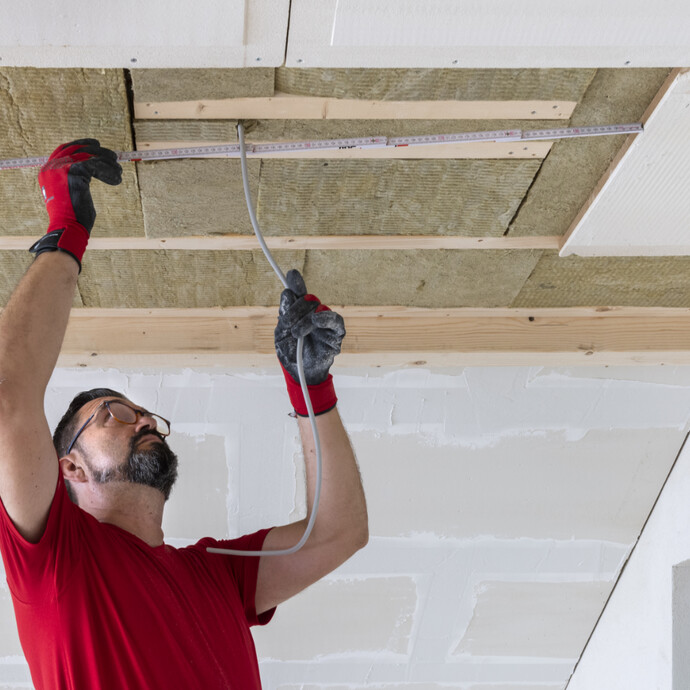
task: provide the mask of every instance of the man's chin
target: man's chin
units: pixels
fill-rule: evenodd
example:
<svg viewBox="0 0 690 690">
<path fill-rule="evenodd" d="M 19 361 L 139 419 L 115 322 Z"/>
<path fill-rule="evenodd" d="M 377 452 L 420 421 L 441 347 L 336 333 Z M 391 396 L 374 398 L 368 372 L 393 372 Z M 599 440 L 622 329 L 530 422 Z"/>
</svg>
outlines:
<svg viewBox="0 0 690 690">
<path fill-rule="evenodd" d="M 134 452 L 130 453 L 124 473 L 125 478 L 130 482 L 146 485 L 161 491 L 167 501 L 177 477 L 177 457 L 163 441 L 154 435 L 147 435 L 139 441 Z M 158 445 L 143 445 L 151 441 L 158 441 Z"/>
</svg>

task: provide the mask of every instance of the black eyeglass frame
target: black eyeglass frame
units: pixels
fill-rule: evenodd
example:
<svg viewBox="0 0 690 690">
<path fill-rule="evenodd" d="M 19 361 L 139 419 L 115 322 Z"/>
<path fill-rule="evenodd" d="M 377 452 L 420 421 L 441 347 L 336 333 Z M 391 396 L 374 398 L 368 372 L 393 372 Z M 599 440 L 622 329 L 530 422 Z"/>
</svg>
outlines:
<svg viewBox="0 0 690 690">
<path fill-rule="evenodd" d="M 107 400 L 98 405 L 92 414 L 78 430 L 69 445 L 65 455 L 69 454 L 79 436 L 85 428 L 94 418 L 97 415 L 101 408 L 105 406 L 111 418 L 122 424 L 136 424 L 142 416 L 150 416 L 155 419 L 158 418 L 167 424 L 168 430 L 166 434 L 158 430 L 158 426 L 156 426 L 157 433 L 166 438 L 171 433 L 171 422 L 165 418 L 157 414 L 135 408 L 124 401 L 119 399 L 114 400 Z M 110 403 L 115 402 L 119 403 L 135 412 L 136 417 L 133 422 L 126 422 L 117 418 L 110 408 Z"/>
</svg>

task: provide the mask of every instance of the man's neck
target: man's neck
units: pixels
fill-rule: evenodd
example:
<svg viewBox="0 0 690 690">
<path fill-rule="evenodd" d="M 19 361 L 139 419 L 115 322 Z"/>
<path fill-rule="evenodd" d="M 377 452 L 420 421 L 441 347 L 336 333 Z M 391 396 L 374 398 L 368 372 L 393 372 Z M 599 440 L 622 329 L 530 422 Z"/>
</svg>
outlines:
<svg viewBox="0 0 690 690">
<path fill-rule="evenodd" d="M 150 487 L 123 482 L 110 482 L 87 494 L 79 497 L 79 506 L 101 522 L 115 525 L 133 534 L 153 548 L 163 543 L 162 517 L 165 500 L 161 492 Z"/>
</svg>

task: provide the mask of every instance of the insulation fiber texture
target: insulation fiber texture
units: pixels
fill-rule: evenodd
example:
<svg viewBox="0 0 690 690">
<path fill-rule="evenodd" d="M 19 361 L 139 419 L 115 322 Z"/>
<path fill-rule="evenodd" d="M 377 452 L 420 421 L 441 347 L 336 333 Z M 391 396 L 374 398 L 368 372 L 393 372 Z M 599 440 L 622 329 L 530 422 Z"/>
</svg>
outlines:
<svg viewBox="0 0 690 690">
<path fill-rule="evenodd" d="M 473 160 L 279 161 L 262 162 L 258 207 L 261 219 L 278 234 L 293 234 L 297 228 L 300 234 L 392 234 L 499 236 L 504 233 L 539 168 L 539 162 L 530 160 Z"/>
<path fill-rule="evenodd" d="M 152 162 L 137 164 L 147 237 L 172 237 L 190 235 L 234 234 L 253 234 L 246 206 L 241 177 L 240 161 L 228 159 L 208 159 L 204 160 L 179 160 Z M 248 164 L 249 184 L 255 196 L 259 186 L 260 160 L 249 160 Z M 273 227 L 261 228 L 268 234 L 273 234 Z M 276 190 L 276 196 L 282 195 L 282 190 Z"/>
<path fill-rule="evenodd" d="M 391 305 L 429 307 L 480 306 L 509 306 L 539 258 L 540 251 L 485 250 L 478 252 L 469 250 L 421 251 L 366 251 L 362 250 L 320 251 L 279 250 L 272 253 L 283 272 L 295 267 L 302 272 L 309 290 L 329 305 Z M 277 305 L 282 287 L 260 250 L 227 252 L 219 251 L 137 250 L 89 251 L 78 283 L 81 299 L 85 307 L 134 308 L 244 306 L 251 305 L 264 306 Z"/>
<path fill-rule="evenodd" d="M 357 99 L 388 100 L 539 100 L 543 99 L 578 100 L 593 77 L 595 69 L 550 69 L 546 70 L 530 69 L 479 69 L 317 69 L 277 68 L 275 83 L 276 91 L 299 95 Z"/>
<path fill-rule="evenodd" d="M 581 257 L 573 256 L 560 258 L 555 251 L 545 251 L 533 272 L 511 306 L 516 307 L 630 306 L 690 307 L 690 257 Z"/>
<path fill-rule="evenodd" d="M 465 160 L 371 161 L 253 160 L 249 162 L 250 186 L 257 198 L 256 205 L 259 220 L 266 235 L 392 234 L 502 236 L 531 184 L 540 162 L 531 160 Z M 238 160 L 169 161 L 142 164 L 139 173 L 147 236 L 152 237 L 252 233 L 245 205 Z"/>
<path fill-rule="evenodd" d="M 511 236 L 560 235 L 565 233 L 625 141 L 625 135 L 560 140 L 555 142 L 510 229 Z M 607 69 L 598 71 L 584 96 L 575 109 L 568 126 L 581 126 L 630 123 L 639 121 L 666 78 L 670 70 L 662 69 Z"/>
<path fill-rule="evenodd" d="M 132 86 L 135 102 L 149 101 L 158 102 L 272 96 L 274 92 L 274 68 L 252 68 L 250 69 L 135 69 L 131 71 Z"/>
<path fill-rule="evenodd" d="M 84 307 L 123 308 L 182 308 L 255 305 L 260 306 L 277 305 L 282 286 L 260 250 L 235 252 L 162 250 L 115 250 L 111 251 L 91 251 L 87 255 L 79 282 L 79 290 Z M 285 272 L 292 267 L 301 267 L 304 263 L 304 251 L 286 250 L 274 252 L 274 256 Z"/>
</svg>

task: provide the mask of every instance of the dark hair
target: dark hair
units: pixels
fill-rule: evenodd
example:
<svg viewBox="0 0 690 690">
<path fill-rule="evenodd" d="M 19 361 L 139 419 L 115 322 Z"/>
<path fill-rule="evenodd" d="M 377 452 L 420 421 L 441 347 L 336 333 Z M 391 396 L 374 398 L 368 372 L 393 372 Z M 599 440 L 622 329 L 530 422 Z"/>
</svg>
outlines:
<svg viewBox="0 0 690 690">
<path fill-rule="evenodd" d="M 77 426 L 77 414 L 82 407 L 87 403 L 98 398 L 105 397 L 115 397 L 125 399 L 127 398 L 123 394 L 108 388 L 95 388 L 90 390 L 81 392 L 73 398 L 67 410 L 56 427 L 53 436 L 53 443 L 59 457 L 61 457 L 66 453 L 68 446 L 76 432 Z M 77 500 L 69 481 L 65 478 L 65 484 L 70 499 L 76 504 Z"/>
</svg>

